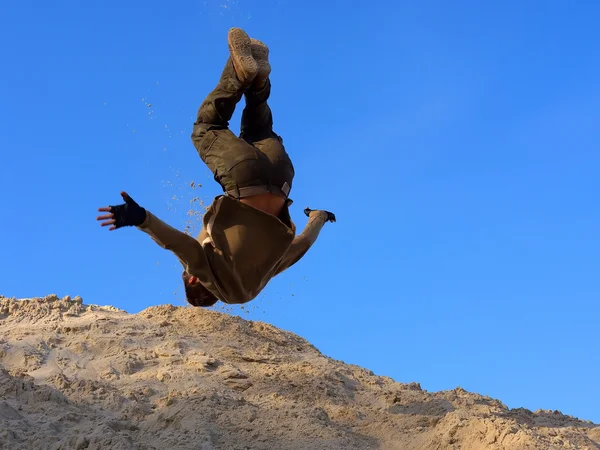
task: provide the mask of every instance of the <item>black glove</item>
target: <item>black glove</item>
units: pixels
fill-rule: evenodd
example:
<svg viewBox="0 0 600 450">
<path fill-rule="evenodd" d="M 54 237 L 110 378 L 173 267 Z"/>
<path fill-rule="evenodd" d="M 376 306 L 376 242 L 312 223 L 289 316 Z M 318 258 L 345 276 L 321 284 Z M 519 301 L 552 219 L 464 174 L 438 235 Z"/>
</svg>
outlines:
<svg viewBox="0 0 600 450">
<path fill-rule="evenodd" d="M 127 193 L 121 191 L 121 195 L 125 202 L 124 204 L 100 208 L 99 211 L 107 212 L 111 213 L 98 217 L 97 220 L 103 220 L 106 221 L 100 225 L 105 226 L 111 226 L 110 230 L 117 229 L 126 226 L 139 226 L 146 220 L 146 210 L 138 205 Z"/>
<path fill-rule="evenodd" d="M 332 222 L 336 222 L 336 215 L 331 212 L 323 210 L 327 215 L 327 221 Z M 310 217 L 310 213 L 318 210 L 311 210 L 310 208 L 306 207 L 304 210 L 305 215 L 308 217 Z"/>
</svg>

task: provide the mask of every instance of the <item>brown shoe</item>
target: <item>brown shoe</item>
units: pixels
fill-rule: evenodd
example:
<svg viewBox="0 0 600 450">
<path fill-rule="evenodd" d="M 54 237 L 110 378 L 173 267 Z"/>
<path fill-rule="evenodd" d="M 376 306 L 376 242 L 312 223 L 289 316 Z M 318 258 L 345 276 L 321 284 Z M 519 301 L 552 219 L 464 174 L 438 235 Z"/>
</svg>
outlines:
<svg viewBox="0 0 600 450">
<path fill-rule="evenodd" d="M 251 42 L 245 31 L 240 28 L 230 28 L 228 35 L 228 44 L 231 56 L 232 62 L 239 80 L 243 85 L 248 86 L 252 83 L 258 72 L 258 65 L 252 55 Z"/>
<path fill-rule="evenodd" d="M 262 88 L 269 76 L 271 71 L 271 67 L 268 58 L 269 54 L 269 50 L 267 46 L 262 42 L 256 39 L 251 38 L 251 49 L 252 55 L 258 66 L 258 71 L 253 83 L 255 87 Z"/>
</svg>

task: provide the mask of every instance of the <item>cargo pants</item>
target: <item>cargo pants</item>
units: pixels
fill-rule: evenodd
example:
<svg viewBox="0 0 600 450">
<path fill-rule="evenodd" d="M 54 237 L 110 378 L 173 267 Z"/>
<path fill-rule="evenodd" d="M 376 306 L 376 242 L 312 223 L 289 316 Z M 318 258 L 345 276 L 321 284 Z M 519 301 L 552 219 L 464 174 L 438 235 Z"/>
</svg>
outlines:
<svg viewBox="0 0 600 450">
<path fill-rule="evenodd" d="M 214 179 L 220 184 L 226 194 L 238 199 L 262 193 L 269 192 L 285 197 L 290 204 L 289 196 L 294 176 L 294 167 L 284 147 L 282 138 L 273 131 L 273 122 L 271 110 L 267 103 L 271 89 L 271 80 L 267 79 L 265 86 L 259 90 L 253 87 L 246 88 L 238 79 L 230 57 L 216 87 L 205 99 L 199 109 L 191 138 L 201 158 L 214 175 Z M 242 115 L 240 137 L 236 136 L 228 127 L 236 106 L 244 95 L 246 104 Z"/>
</svg>

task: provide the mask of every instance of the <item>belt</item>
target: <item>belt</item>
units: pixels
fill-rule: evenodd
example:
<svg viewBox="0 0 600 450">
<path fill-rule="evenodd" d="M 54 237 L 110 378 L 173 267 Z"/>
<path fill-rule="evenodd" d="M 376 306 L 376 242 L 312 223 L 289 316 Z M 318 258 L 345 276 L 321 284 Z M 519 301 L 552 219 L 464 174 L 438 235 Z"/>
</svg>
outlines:
<svg viewBox="0 0 600 450">
<path fill-rule="evenodd" d="M 286 181 L 281 188 L 276 186 L 270 185 L 260 185 L 244 187 L 240 188 L 236 186 L 236 188 L 225 192 L 226 194 L 234 198 L 238 199 L 262 194 L 266 193 L 270 193 L 284 197 L 288 201 L 288 206 L 293 202 L 288 197 L 290 190 L 289 184 Z"/>
</svg>

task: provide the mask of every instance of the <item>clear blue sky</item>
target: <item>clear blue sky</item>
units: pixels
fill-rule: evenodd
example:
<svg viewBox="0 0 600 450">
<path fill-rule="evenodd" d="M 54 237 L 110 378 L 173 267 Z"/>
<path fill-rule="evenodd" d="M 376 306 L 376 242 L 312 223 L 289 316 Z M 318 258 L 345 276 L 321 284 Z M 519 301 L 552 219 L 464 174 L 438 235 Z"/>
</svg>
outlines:
<svg viewBox="0 0 600 450">
<path fill-rule="evenodd" d="M 271 47 L 274 119 L 296 166 L 292 215 L 300 230 L 306 222 L 304 206 L 334 210 L 339 222 L 327 225 L 315 246 L 301 262 L 272 282 L 257 301 L 229 311 L 254 320 L 262 320 L 305 337 L 327 355 L 406 382 L 419 381 L 426 390 L 464 388 L 501 399 L 510 407 L 558 409 L 600 423 L 599 344 L 600 254 L 598 196 L 600 192 L 600 66 L 599 3 L 595 1 L 415 2 L 280 1 L 220 0 L 61 2 L 9 0 L 0 7 L 1 70 L 0 75 L 0 183 L 2 248 L 0 262 L 0 293 L 6 296 L 81 295 L 86 303 L 111 304 L 134 313 L 154 304 L 183 304 L 177 260 L 134 228 L 110 233 L 95 221 L 97 207 L 120 202 L 119 190 L 127 190 L 137 201 L 173 225 L 183 229 L 190 200 L 195 194 L 208 201 L 220 192 L 188 139 L 198 106 L 217 81 L 227 56 L 226 31 L 232 26 L 242 27 Z M 202 189 L 190 189 L 191 180 L 203 184 Z M 231 125 L 239 128 L 239 112 Z"/>
</svg>

